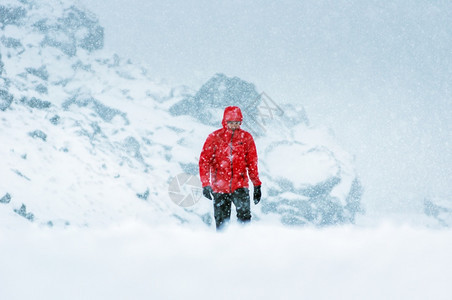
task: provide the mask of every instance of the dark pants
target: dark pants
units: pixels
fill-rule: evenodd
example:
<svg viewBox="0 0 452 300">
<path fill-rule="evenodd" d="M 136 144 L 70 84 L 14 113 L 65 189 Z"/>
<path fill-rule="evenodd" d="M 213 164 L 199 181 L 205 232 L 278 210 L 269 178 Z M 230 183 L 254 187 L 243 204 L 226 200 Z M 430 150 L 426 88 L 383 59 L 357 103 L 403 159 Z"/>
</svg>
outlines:
<svg viewBox="0 0 452 300">
<path fill-rule="evenodd" d="M 236 208 L 237 216 L 239 222 L 244 223 L 249 222 L 251 218 L 250 203 L 250 199 L 249 192 L 248 188 L 240 188 L 231 193 L 213 193 L 214 199 L 214 215 L 216 223 L 216 229 L 219 230 L 223 227 L 223 225 L 229 221 L 231 213 L 231 203 L 235 203 L 234 204 Z"/>
</svg>

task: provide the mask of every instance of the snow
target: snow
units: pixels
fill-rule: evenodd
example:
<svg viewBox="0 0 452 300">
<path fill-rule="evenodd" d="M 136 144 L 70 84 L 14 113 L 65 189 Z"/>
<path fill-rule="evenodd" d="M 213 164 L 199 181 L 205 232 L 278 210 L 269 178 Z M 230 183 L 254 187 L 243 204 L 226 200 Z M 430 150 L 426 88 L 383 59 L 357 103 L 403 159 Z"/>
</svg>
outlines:
<svg viewBox="0 0 452 300">
<path fill-rule="evenodd" d="M 452 295 L 450 280 L 452 273 L 452 232 L 448 230 L 433 231 L 422 228 L 384 224 L 376 228 L 338 227 L 321 230 L 312 228 L 292 229 L 266 224 L 253 224 L 247 227 L 231 226 L 226 232 L 218 234 L 204 228 L 172 226 L 150 226 L 132 221 L 120 225 L 97 229 L 52 229 L 35 227 L 8 231 L 2 230 L 0 237 L 0 289 L 4 299 L 169 299 L 439 299 L 450 299 Z"/>
<path fill-rule="evenodd" d="M 265 134 L 256 138 L 264 199 L 258 206 L 252 205 L 252 223 L 244 227 L 238 225 L 233 212 L 231 222 L 224 232 L 216 233 L 212 221 L 212 202 L 203 198 L 193 206 L 182 208 L 171 201 L 167 190 L 173 177 L 196 169 L 200 151 L 206 136 L 216 128 L 195 118 L 196 114 L 172 115 L 169 108 L 196 93 L 187 87 L 174 87 L 152 76 L 158 75 L 105 50 L 91 51 L 77 47 L 74 55 L 65 54 L 63 45 L 50 46 L 41 44 L 45 36 L 31 26 L 44 18 L 55 25 L 73 3 L 69 0 L 24 5 L 24 1 L 5 0 L 3 4 L 19 5 L 30 10 L 23 23 L 6 25 L 0 36 L 13 37 L 22 43 L 22 48 L 0 47 L 0 90 L 14 96 L 13 103 L 0 112 L 0 299 L 294 299 L 452 299 L 452 207 L 449 199 L 432 197 L 420 200 L 415 191 L 397 202 L 414 200 L 408 211 L 391 210 L 382 215 L 349 208 L 360 203 L 362 190 L 355 166 L 355 157 L 340 147 L 330 128 L 310 124 L 301 105 L 292 106 L 294 120 L 267 120 Z M 212 98 L 206 93 L 206 103 L 241 95 L 227 90 L 228 84 L 236 83 L 245 84 L 247 91 L 257 93 L 250 83 L 218 74 L 213 77 Z M 73 35 L 56 31 L 47 34 L 79 45 L 89 28 L 75 31 Z M 208 107 L 198 113 L 216 119 L 221 120 L 222 108 Z M 50 107 L 37 107 L 29 104 L 33 96 Z M 395 128 L 391 133 L 397 138 L 402 134 Z M 48 76 L 36 76 L 41 69 Z M 89 15 L 94 26 L 97 17 Z"/>
<path fill-rule="evenodd" d="M 422 203 L 424 197 L 441 197 L 451 199 L 452 165 L 452 151 L 449 150 L 452 138 L 451 77 L 451 1 L 401 1 L 396 3 L 385 1 L 316 1 L 312 2 L 298 1 L 274 2 L 264 6 L 261 1 L 175 1 L 160 3 L 138 0 L 115 0 L 110 2 L 81 0 L 86 6 L 95 11 L 106 28 L 106 46 L 122 55 L 151 66 L 154 73 L 174 82 L 188 84 L 197 89 L 216 73 L 220 72 L 250 81 L 279 104 L 286 102 L 305 107 L 312 125 L 332 127 L 341 146 L 356 157 L 355 166 L 366 189 L 362 199 L 367 211 L 390 210 L 398 205 L 402 214 L 415 202 Z M 401 199 L 406 199 L 405 205 L 400 205 Z"/>
<path fill-rule="evenodd" d="M 269 165 L 269 172 L 276 177 L 284 178 L 287 180 L 291 180 L 302 183 L 313 185 L 326 179 L 331 176 L 335 176 L 338 172 L 337 164 L 329 154 L 324 152 L 316 153 L 304 145 L 284 145 L 284 144 L 274 148 L 267 155 L 266 163 Z M 297 190 L 304 186 L 296 186 Z"/>
</svg>

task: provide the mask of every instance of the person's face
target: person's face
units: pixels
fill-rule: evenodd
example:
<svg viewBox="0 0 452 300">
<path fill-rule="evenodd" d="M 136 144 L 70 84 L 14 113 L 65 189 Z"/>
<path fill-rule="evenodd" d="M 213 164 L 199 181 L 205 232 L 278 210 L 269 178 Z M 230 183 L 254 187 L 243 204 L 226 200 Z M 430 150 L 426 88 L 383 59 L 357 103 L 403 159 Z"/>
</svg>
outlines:
<svg viewBox="0 0 452 300">
<path fill-rule="evenodd" d="M 241 122 L 239 121 L 228 121 L 227 123 L 227 127 L 233 131 L 239 128 L 240 128 Z"/>
</svg>

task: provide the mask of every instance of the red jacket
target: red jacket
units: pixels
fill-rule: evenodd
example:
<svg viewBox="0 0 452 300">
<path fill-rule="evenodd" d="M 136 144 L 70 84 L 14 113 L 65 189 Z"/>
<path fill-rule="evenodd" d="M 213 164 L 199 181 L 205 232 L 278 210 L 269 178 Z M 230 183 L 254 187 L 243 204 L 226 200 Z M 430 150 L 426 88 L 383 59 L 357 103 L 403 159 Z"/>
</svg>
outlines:
<svg viewBox="0 0 452 300">
<path fill-rule="evenodd" d="M 231 193 L 239 188 L 248 187 L 250 178 L 254 186 L 260 186 L 261 182 L 258 175 L 258 159 L 255 144 L 251 134 L 241 129 L 237 129 L 233 131 L 227 127 L 227 121 L 242 121 L 243 119 L 240 108 L 232 106 L 225 109 L 222 123 L 223 128 L 215 131 L 208 136 L 201 153 L 199 163 L 200 176 L 203 187 L 210 185 L 215 193 Z"/>
</svg>

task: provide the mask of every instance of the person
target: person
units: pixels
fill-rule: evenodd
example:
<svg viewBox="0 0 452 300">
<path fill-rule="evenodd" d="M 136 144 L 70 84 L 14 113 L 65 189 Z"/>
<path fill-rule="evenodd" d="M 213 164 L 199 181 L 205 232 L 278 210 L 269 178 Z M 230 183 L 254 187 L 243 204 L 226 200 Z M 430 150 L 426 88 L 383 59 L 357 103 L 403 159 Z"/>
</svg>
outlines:
<svg viewBox="0 0 452 300">
<path fill-rule="evenodd" d="M 258 173 L 258 158 L 255 144 L 252 135 L 246 131 L 240 128 L 243 118 L 240 108 L 236 106 L 225 107 L 222 123 L 223 128 L 217 130 L 211 133 L 207 138 L 202 149 L 199 161 L 199 170 L 204 196 L 213 201 L 214 211 L 214 216 L 217 230 L 221 230 L 230 219 L 231 211 L 231 203 L 233 203 L 236 209 L 238 221 L 242 223 L 248 223 L 251 219 L 249 188 L 249 180 L 250 178 L 254 186 L 253 195 L 253 200 L 255 204 L 259 204 L 261 197 L 261 183 Z"/>
</svg>

